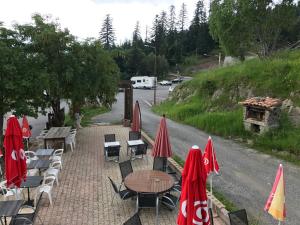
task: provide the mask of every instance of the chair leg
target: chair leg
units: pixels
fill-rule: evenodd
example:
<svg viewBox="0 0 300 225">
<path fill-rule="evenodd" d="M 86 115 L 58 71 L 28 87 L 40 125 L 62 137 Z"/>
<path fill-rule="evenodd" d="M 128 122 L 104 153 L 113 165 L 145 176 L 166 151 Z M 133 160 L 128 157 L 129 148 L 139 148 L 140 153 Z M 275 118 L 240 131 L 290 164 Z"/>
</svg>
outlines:
<svg viewBox="0 0 300 225">
<path fill-rule="evenodd" d="M 52 197 L 50 192 L 47 192 L 49 201 L 51 206 L 52 206 Z"/>
<path fill-rule="evenodd" d="M 37 214 L 37 216 L 41 223 L 41 225 L 44 225 L 43 222 L 39 216 Z"/>
<path fill-rule="evenodd" d="M 113 205 L 113 201 L 116 194 L 114 194 L 112 198 L 111 205 Z"/>
</svg>

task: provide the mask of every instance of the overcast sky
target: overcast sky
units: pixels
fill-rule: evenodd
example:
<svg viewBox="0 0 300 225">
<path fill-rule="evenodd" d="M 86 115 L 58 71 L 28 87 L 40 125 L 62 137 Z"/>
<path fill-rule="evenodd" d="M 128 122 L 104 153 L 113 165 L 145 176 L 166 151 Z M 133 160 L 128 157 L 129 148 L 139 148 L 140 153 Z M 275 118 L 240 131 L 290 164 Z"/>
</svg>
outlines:
<svg viewBox="0 0 300 225">
<path fill-rule="evenodd" d="M 189 17 L 188 21 L 191 20 L 197 0 L 0 0 L 0 21 L 4 22 L 5 26 L 9 27 L 14 23 L 29 23 L 31 20 L 31 15 L 37 12 L 43 15 L 50 14 L 55 20 L 57 17 L 59 22 L 63 28 L 68 28 L 72 34 L 82 39 L 89 37 L 99 37 L 99 32 L 106 14 L 110 14 L 113 19 L 113 27 L 114 27 L 117 39 L 117 44 L 126 39 L 131 39 L 132 34 L 136 21 L 140 21 L 141 31 L 142 37 L 145 37 L 146 26 L 151 27 L 156 14 L 158 14 L 163 10 L 168 11 L 171 4 L 175 5 L 176 9 L 176 13 L 178 16 L 181 3 L 186 2 Z"/>
</svg>

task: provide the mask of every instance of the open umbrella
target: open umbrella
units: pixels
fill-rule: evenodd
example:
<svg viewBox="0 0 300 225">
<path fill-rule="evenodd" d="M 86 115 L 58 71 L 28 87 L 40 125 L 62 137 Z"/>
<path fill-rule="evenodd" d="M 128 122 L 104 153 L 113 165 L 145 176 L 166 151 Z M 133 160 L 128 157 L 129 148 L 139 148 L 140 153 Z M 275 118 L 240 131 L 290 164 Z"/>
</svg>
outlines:
<svg viewBox="0 0 300 225">
<path fill-rule="evenodd" d="M 206 184 L 207 174 L 205 169 L 201 152 L 200 148 L 197 146 L 193 146 L 190 150 L 186 160 L 182 174 L 182 190 L 180 200 L 180 208 L 177 220 L 177 225 L 190 225 L 194 224 L 209 225 L 210 223 L 208 207 L 206 189 Z"/>
<path fill-rule="evenodd" d="M 5 171 L 7 182 L 7 187 L 17 186 L 15 187 L 20 187 L 22 180 L 26 180 L 26 174 L 27 170 L 26 165 L 26 158 L 22 138 L 22 131 L 18 121 L 15 116 L 10 116 L 7 122 L 7 128 L 5 134 L 4 142 L 5 152 Z"/>
<path fill-rule="evenodd" d="M 154 158 L 155 157 L 170 157 L 172 156 L 172 152 L 170 143 L 169 138 L 166 121 L 165 115 L 163 115 L 162 119 L 161 119 L 157 134 L 156 135 L 155 141 L 152 154 Z"/>
<path fill-rule="evenodd" d="M 134 107 L 133 116 L 132 127 L 132 131 L 136 131 L 140 132 L 141 130 L 141 113 L 139 103 L 137 100 Z"/>
<path fill-rule="evenodd" d="M 219 174 L 219 166 L 217 161 L 215 152 L 214 150 L 212 138 L 209 135 L 208 141 L 206 145 L 205 150 L 203 155 L 204 165 L 208 176 L 211 172 L 212 173 L 210 177 L 210 183 L 211 199 L 212 197 L 212 181 L 213 173 Z M 212 199 L 211 202 L 211 206 L 210 206 L 212 209 Z"/>
<path fill-rule="evenodd" d="M 277 224 L 281 224 L 281 222 L 285 220 L 286 215 L 285 198 L 285 187 L 283 173 L 283 167 L 280 163 L 277 173 L 273 187 L 265 206 L 264 210 L 266 211 L 274 217 L 274 219 L 278 220 L 280 222 Z"/>
<path fill-rule="evenodd" d="M 27 147 L 27 151 L 28 149 L 28 145 L 29 139 L 31 136 L 31 130 L 30 130 L 28 121 L 25 115 L 24 114 L 22 121 L 22 131 L 23 139 L 27 140 L 26 141 Z"/>
</svg>

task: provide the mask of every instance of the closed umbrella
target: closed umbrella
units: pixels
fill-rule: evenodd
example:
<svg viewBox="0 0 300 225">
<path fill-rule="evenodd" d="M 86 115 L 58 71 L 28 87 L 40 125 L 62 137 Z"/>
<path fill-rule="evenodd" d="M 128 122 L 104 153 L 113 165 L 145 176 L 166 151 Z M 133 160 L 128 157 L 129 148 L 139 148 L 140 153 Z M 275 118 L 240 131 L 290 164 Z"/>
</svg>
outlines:
<svg viewBox="0 0 300 225">
<path fill-rule="evenodd" d="M 273 216 L 273 218 L 279 221 L 279 225 L 283 222 L 286 216 L 285 197 L 285 185 L 283 173 L 283 167 L 280 163 L 277 173 L 271 192 L 265 206 L 264 210 L 266 211 Z"/>
<path fill-rule="evenodd" d="M 22 138 L 22 131 L 18 121 L 15 116 L 10 116 L 7 122 L 7 128 L 5 134 L 4 142 L 5 152 L 5 171 L 7 182 L 7 187 L 17 186 L 15 187 L 20 187 L 22 181 L 26 179 L 27 168 L 26 167 L 26 158 Z"/>
<path fill-rule="evenodd" d="M 206 145 L 205 150 L 203 155 L 204 165 L 208 176 L 211 172 L 210 181 L 210 185 L 211 199 L 212 197 L 212 181 L 213 175 L 214 173 L 219 174 L 219 167 L 215 152 L 213 145 L 213 142 L 211 137 L 209 135 L 208 141 Z M 210 206 L 212 209 L 212 199 L 211 202 L 211 206 Z"/>
<path fill-rule="evenodd" d="M 171 157 L 172 155 L 171 145 L 170 144 L 168 132 L 165 115 L 163 115 L 162 120 L 161 118 L 160 123 L 157 134 L 156 135 L 155 141 L 152 154 L 154 158 L 155 157 Z"/>
<path fill-rule="evenodd" d="M 28 121 L 25 115 L 24 114 L 22 121 L 22 131 L 23 139 L 27 140 L 26 141 L 27 147 L 28 150 L 28 143 L 29 139 L 31 136 L 31 130 L 30 130 Z"/>
<path fill-rule="evenodd" d="M 177 220 L 177 225 L 195 225 L 193 224 L 209 225 L 210 223 L 209 215 L 207 198 L 206 189 L 206 184 L 207 174 L 205 169 L 201 152 L 200 148 L 197 146 L 193 146 L 190 150 L 186 160 L 182 174 L 182 190 L 180 200 L 180 208 Z"/>
<path fill-rule="evenodd" d="M 141 113 L 139 103 L 137 100 L 134 107 L 133 116 L 132 127 L 132 131 L 136 131 L 140 132 L 141 130 Z"/>
</svg>

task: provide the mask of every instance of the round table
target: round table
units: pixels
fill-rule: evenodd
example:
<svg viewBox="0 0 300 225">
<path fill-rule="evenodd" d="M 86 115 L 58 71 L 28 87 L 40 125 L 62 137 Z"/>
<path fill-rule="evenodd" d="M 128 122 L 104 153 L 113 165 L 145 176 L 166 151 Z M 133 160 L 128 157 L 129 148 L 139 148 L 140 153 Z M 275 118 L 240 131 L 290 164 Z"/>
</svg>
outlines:
<svg viewBox="0 0 300 225">
<path fill-rule="evenodd" d="M 161 171 L 151 170 L 143 170 L 139 171 L 136 171 L 132 173 L 125 177 L 124 184 L 129 190 L 134 191 L 138 193 L 152 193 L 157 195 L 156 200 L 156 225 L 158 225 L 158 203 L 159 201 L 158 194 L 164 193 L 172 188 L 174 184 L 174 179 L 170 175 L 166 173 Z M 138 210 L 138 197 L 137 199 L 137 212 Z"/>
<path fill-rule="evenodd" d="M 136 171 L 130 174 L 125 178 L 124 185 L 129 189 L 136 192 L 141 193 L 153 193 L 158 194 L 163 193 L 171 189 L 174 184 L 174 179 L 170 175 L 166 173 L 161 171 L 151 170 L 143 170 L 139 171 Z"/>
</svg>

